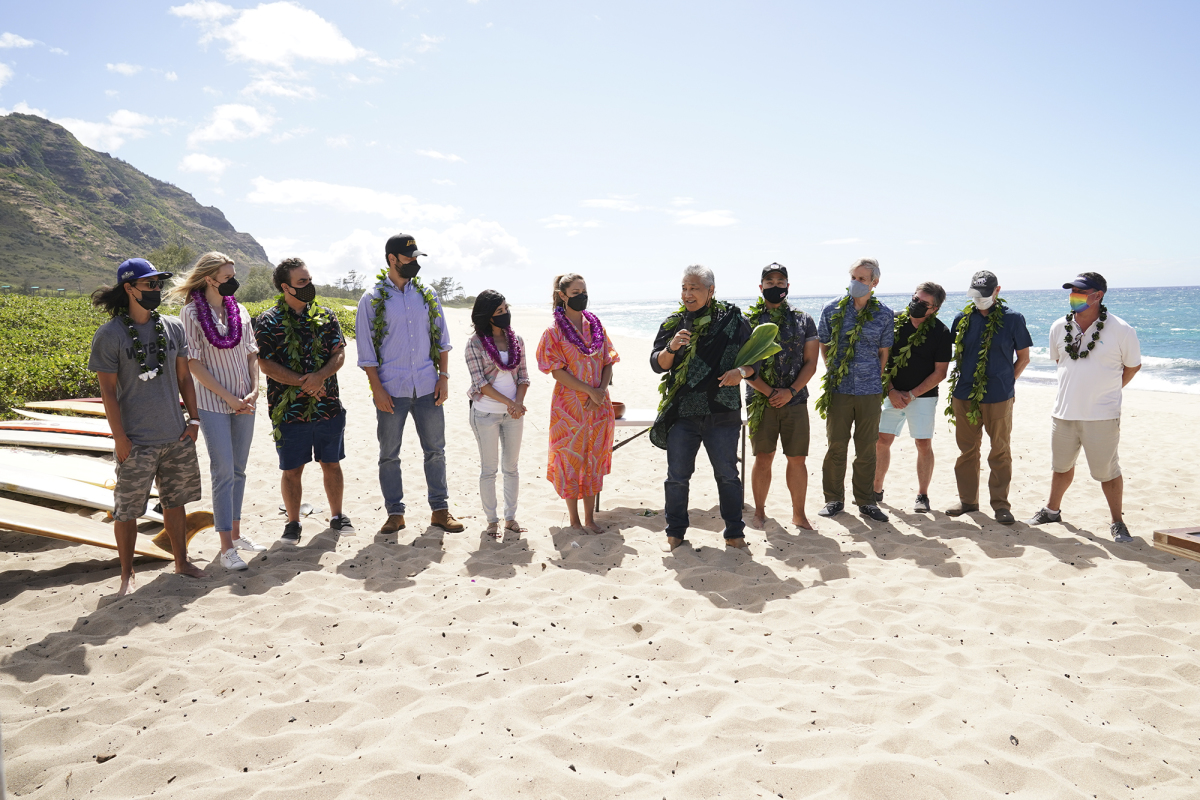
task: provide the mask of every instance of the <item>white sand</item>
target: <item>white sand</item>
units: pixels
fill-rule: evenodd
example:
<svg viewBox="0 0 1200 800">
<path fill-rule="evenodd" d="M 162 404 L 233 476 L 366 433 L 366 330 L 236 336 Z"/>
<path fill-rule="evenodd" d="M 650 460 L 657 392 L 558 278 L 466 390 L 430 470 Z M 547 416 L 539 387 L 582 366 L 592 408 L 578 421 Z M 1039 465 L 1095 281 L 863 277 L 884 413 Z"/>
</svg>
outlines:
<svg viewBox="0 0 1200 800">
<path fill-rule="evenodd" d="M 642 438 L 616 453 L 598 519 L 609 531 L 596 537 L 565 529 L 566 509 L 544 477 L 550 379 L 535 372 L 521 463 L 523 538 L 494 545 L 481 536 L 476 445 L 466 423 L 465 312 L 454 310 L 447 453 L 452 509 L 469 527 L 460 535 L 430 529 L 420 451 L 411 425 L 403 448 L 409 527 L 396 538 L 373 534 L 385 517 L 377 484 L 374 414 L 363 372 L 350 365 L 340 375 L 349 412 L 346 507 L 360 533 L 339 540 L 316 518 L 306 521 L 301 547 L 282 546 L 277 470 L 264 403 L 259 417 L 244 515 L 247 533 L 272 547 L 240 574 L 221 569 L 212 532 L 192 543 L 208 581 L 175 577 L 166 563 L 141 561 L 137 594 L 112 603 L 119 576 L 114 553 L 0 531 L 0 696 L 8 786 L 13 795 L 43 798 L 515 798 L 797 798 L 1189 798 L 1200 796 L 1200 611 L 1191 592 L 1200 582 L 1200 563 L 1163 554 L 1149 545 L 1153 529 L 1198 524 L 1197 396 L 1127 392 L 1122 453 L 1131 546 L 1111 542 L 1100 488 L 1081 469 L 1059 525 L 1004 528 L 982 514 L 952 521 L 939 512 L 955 502 L 952 433 L 939 422 L 932 516 L 911 513 L 916 478 L 911 440 L 898 440 L 885 503 L 893 524 L 866 523 L 854 513 L 819 522 L 819 533 L 796 533 L 779 464 L 768 510 L 778 521 L 749 534 L 750 554 L 724 550 L 712 473 L 702 455 L 692 489 L 693 546 L 662 554 L 664 454 Z M 1026 519 L 1046 501 L 1052 387 L 1021 385 L 1016 406 L 1014 513 Z M 646 342 L 622 338 L 613 396 L 631 406 L 652 407 L 657 397 Z M 818 520 L 824 428 L 814 417 L 808 512 Z M 531 354 L 550 315 L 520 312 L 515 322 Z M 327 509 L 315 466 L 307 473 L 306 500 Z"/>
</svg>

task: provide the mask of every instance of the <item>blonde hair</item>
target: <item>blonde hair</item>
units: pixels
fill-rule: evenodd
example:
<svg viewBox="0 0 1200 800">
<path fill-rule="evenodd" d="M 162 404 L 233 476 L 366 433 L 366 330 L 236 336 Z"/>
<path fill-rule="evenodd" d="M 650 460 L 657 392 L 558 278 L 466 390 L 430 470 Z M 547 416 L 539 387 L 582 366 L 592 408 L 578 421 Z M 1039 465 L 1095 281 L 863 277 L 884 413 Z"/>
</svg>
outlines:
<svg viewBox="0 0 1200 800">
<path fill-rule="evenodd" d="M 572 272 L 559 275 L 554 279 L 553 284 L 554 291 L 553 296 L 552 307 L 564 306 L 564 302 L 559 296 L 560 291 L 564 293 L 570 285 L 579 280 L 583 280 L 583 276 Z"/>
<path fill-rule="evenodd" d="M 176 277 L 168 294 L 170 301 L 185 305 L 191 302 L 191 293 L 199 288 L 202 292 L 206 286 L 205 282 L 207 278 L 213 276 L 225 265 L 234 263 L 233 259 L 220 252 L 211 251 L 201 255 L 193 265 L 187 271 Z"/>
</svg>

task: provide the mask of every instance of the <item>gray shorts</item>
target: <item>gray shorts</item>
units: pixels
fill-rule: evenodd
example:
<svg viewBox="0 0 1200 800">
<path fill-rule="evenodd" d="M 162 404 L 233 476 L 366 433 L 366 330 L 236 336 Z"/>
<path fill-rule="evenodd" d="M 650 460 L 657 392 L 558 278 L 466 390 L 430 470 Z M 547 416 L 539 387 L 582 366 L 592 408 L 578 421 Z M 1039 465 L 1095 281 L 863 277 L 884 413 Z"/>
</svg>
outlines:
<svg viewBox="0 0 1200 800">
<path fill-rule="evenodd" d="M 164 509 L 174 508 L 202 499 L 201 481 L 195 444 L 190 438 L 162 445 L 133 445 L 128 459 L 117 464 L 114 519 L 120 521 L 136 520 L 145 512 L 153 483 L 157 480 L 160 500 Z"/>
<path fill-rule="evenodd" d="M 1081 447 L 1085 454 L 1092 478 L 1100 482 L 1105 482 L 1122 476 L 1118 458 L 1118 447 L 1120 435 L 1120 419 L 1086 421 L 1064 420 L 1052 417 L 1051 441 L 1052 451 L 1052 470 L 1057 473 L 1064 473 L 1074 469 Z"/>
</svg>

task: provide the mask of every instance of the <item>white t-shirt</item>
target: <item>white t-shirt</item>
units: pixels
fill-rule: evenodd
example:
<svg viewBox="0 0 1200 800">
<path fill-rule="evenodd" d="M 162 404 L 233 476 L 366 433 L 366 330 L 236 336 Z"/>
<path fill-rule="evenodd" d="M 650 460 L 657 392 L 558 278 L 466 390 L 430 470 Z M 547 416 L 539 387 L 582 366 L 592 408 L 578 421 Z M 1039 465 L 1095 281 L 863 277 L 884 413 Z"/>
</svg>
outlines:
<svg viewBox="0 0 1200 800">
<path fill-rule="evenodd" d="M 499 370 L 496 377 L 492 383 L 492 387 L 498 392 L 511 400 L 515 400 L 517 389 L 515 378 L 515 371 Z M 492 398 L 485 396 L 474 402 L 474 409 L 484 413 L 506 413 L 508 409 L 506 405 Z M 506 365 L 509 363 L 510 351 L 498 352 L 501 362 Z"/>
<path fill-rule="evenodd" d="M 1057 319 L 1051 326 L 1049 337 L 1049 357 L 1057 361 L 1058 390 L 1052 415 L 1057 419 L 1083 421 L 1118 419 L 1121 413 L 1123 368 L 1140 366 L 1141 362 L 1139 341 L 1133 327 L 1110 311 L 1096 346 L 1086 358 L 1072 359 L 1066 350 L 1066 317 Z M 1096 326 L 1094 322 L 1079 339 L 1078 325 L 1071 325 L 1081 353 L 1091 341 Z"/>
</svg>

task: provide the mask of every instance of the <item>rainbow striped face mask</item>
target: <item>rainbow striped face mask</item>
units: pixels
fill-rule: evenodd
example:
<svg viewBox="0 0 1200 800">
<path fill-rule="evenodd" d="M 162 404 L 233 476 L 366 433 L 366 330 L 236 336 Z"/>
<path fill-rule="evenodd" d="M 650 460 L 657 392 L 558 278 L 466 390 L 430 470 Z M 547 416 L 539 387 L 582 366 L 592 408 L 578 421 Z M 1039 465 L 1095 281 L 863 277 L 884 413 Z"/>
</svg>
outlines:
<svg viewBox="0 0 1200 800">
<path fill-rule="evenodd" d="M 1071 292 L 1069 298 L 1070 307 L 1073 313 L 1079 313 L 1085 311 L 1090 305 L 1088 302 L 1088 293 L 1084 292 Z"/>
</svg>

